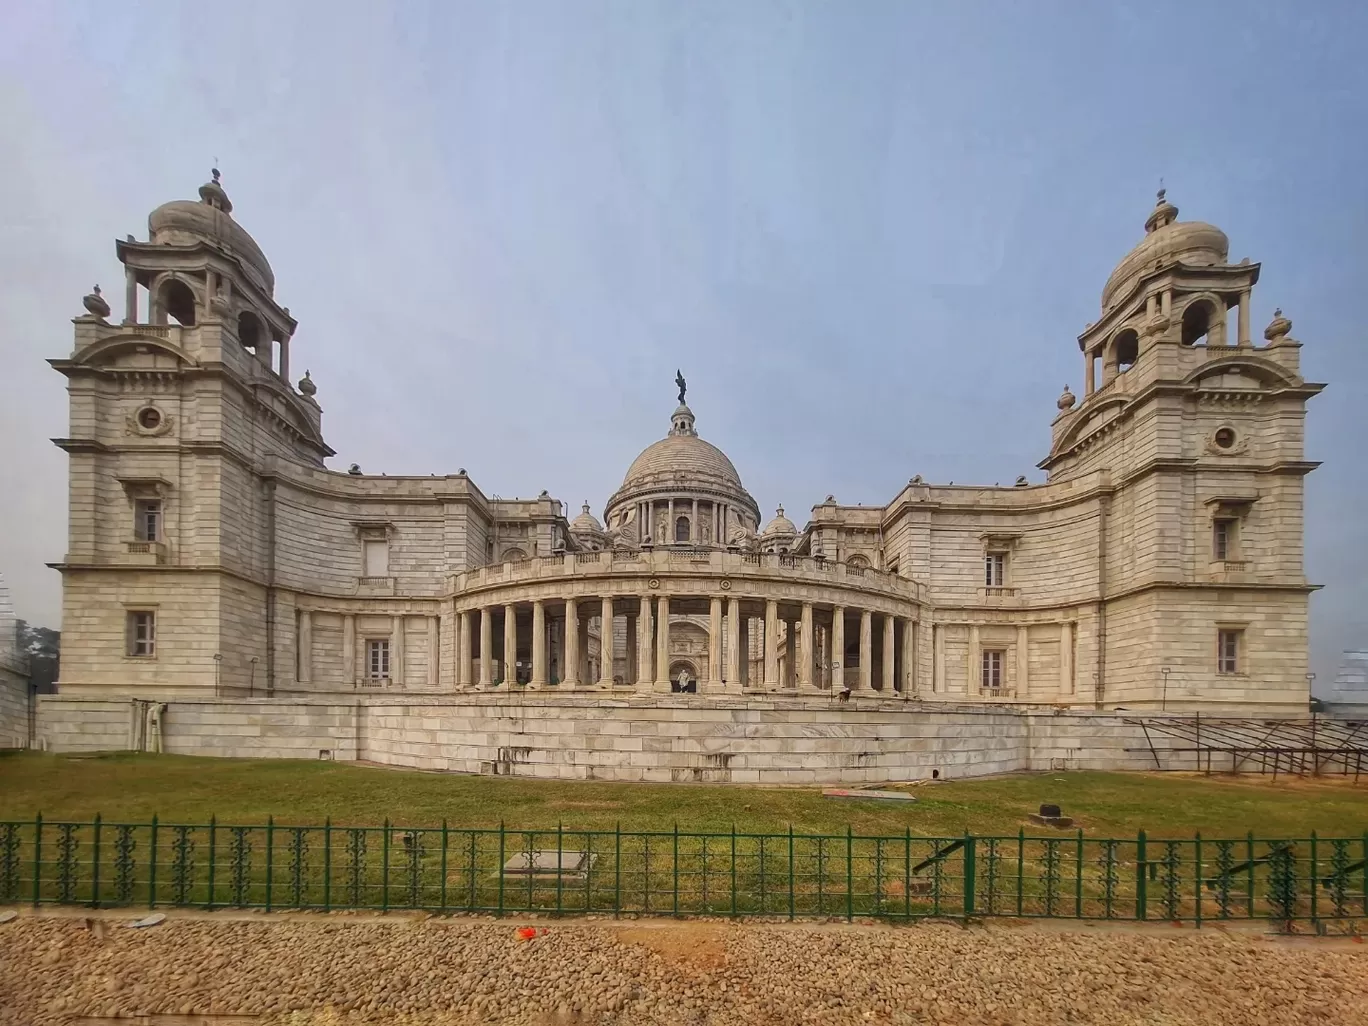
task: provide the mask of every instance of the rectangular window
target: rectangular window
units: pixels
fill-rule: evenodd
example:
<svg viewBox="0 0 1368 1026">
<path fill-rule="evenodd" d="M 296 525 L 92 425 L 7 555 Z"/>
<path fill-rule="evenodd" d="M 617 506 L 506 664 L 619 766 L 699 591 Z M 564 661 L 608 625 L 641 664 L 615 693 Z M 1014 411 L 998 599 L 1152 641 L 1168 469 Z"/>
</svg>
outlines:
<svg viewBox="0 0 1368 1026">
<path fill-rule="evenodd" d="M 1228 518 L 1220 518 L 1213 521 L 1213 559 L 1220 561 L 1232 560 L 1236 559 L 1236 521 Z"/>
<path fill-rule="evenodd" d="M 364 545 L 364 576 L 383 578 L 389 576 L 388 557 L 388 542 L 384 540 L 365 540 Z"/>
<path fill-rule="evenodd" d="M 1000 650 L 983 650 L 982 655 L 982 687 L 997 690 L 1001 689 L 1003 680 L 1004 651 Z"/>
<path fill-rule="evenodd" d="M 135 539 L 140 541 L 157 542 L 161 540 L 162 502 L 157 499 L 138 499 L 135 504 Z"/>
<path fill-rule="evenodd" d="M 1006 553 L 998 551 L 990 551 L 985 554 L 985 587 L 1001 587 L 1005 585 L 1005 575 Z"/>
<path fill-rule="evenodd" d="M 1218 631 L 1218 669 L 1221 674 L 1234 674 L 1240 672 L 1240 660 L 1243 630 L 1223 629 Z"/>
<path fill-rule="evenodd" d="M 388 679 L 390 675 L 390 655 L 388 638 L 367 641 L 368 665 L 368 677 L 373 680 L 379 680 Z"/>
<path fill-rule="evenodd" d="M 127 613 L 126 634 L 126 654 L 131 657 L 149 658 L 155 656 L 155 613 L 151 611 L 131 611 Z"/>
</svg>

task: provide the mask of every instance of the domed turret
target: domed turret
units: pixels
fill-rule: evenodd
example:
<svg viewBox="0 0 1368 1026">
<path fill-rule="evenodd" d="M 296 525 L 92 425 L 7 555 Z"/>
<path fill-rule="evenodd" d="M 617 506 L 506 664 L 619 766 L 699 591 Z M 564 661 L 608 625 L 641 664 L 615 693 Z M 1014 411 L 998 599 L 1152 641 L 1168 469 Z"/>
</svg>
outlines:
<svg viewBox="0 0 1368 1026">
<path fill-rule="evenodd" d="M 590 510 L 590 506 L 587 500 L 582 504 L 582 512 L 572 520 L 569 526 L 570 533 L 582 547 L 590 551 L 597 551 L 603 548 L 606 541 L 606 535 L 602 527 Z"/>
<path fill-rule="evenodd" d="M 757 505 L 744 488 L 736 468 L 722 451 L 697 435 L 694 412 L 682 401 L 685 388 L 679 375 L 681 401 L 672 414 L 668 435 L 644 449 L 632 462 L 618 491 L 610 498 L 606 511 L 606 530 L 613 533 L 627 527 L 637 543 L 723 546 L 737 525 L 753 531 L 760 517 Z"/>
<path fill-rule="evenodd" d="M 784 553 L 790 551 L 798 535 L 798 531 L 794 523 L 785 516 L 784 508 L 780 505 L 776 511 L 776 515 L 765 526 L 760 536 L 760 546 L 762 551 Z"/>
<path fill-rule="evenodd" d="M 249 276 L 269 295 L 273 294 L 274 276 L 266 257 L 251 235 L 231 217 L 232 205 L 219 180 L 220 173 L 216 167 L 212 172 L 212 180 L 199 188 L 200 201 L 178 200 L 160 205 L 149 216 L 148 225 L 150 241 L 157 244 L 186 245 L 201 241 L 208 242 L 239 262 Z"/>
<path fill-rule="evenodd" d="M 1166 190 L 1160 188 L 1155 208 L 1145 221 L 1146 237 L 1121 260 L 1107 281 L 1102 294 L 1102 307 L 1104 311 L 1136 284 L 1143 275 L 1158 265 L 1179 262 L 1192 266 L 1207 266 L 1225 264 L 1228 258 L 1229 244 L 1226 234 L 1215 226 L 1202 222 L 1177 222 L 1178 208 L 1166 200 Z"/>
</svg>

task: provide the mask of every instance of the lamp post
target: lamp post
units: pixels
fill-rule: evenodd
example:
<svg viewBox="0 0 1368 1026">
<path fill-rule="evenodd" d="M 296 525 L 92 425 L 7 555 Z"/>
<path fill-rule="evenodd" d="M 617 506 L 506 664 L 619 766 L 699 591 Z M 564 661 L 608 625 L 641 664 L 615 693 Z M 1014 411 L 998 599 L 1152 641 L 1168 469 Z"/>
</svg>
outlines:
<svg viewBox="0 0 1368 1026">
<path fill-rule="evenodd" d="M 1171 671 L 1169 667 L 1165 666 L 1161 668 L 1161 674 L 1163 682 L 1163 690 L 1161 700 L 1161 711 L 1166 711 L 1166 703 L 1168 680 Z"/>
</svg>

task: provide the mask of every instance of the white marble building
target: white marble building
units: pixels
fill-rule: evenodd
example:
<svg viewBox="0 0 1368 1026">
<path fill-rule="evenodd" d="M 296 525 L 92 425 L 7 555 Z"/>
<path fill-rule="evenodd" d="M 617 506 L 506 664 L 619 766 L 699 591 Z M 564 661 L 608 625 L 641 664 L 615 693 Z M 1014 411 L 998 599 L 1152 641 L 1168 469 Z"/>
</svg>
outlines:
<svg viewBox="0 0 1368 1026">
<path fill-rule="evenodd" d="M 58 443 L 70 456 L 70 543 L 64 557 L 62 697 L 193 699 L 399 694 L 608 692 L 646 702 L 686 684 L 687 700 L 818 698 L 964 705 L 1301 713 L 1307 708 L 1307 583 L 1303 566 L 1303 477 L 1316 466 L 1303 453 L 1304 404 L 1324 386 L 1304 381 L 1290 321 L 1278 314 L 1257 341 L 1249 326 L 1259 264 L 1229 261 L 1226 234 L 1202 222 L 1182 222 L 1161 193 L 1140 241 L 1107 278 L 1099 313 L 1078 337 L 1083 383 L 1076 397 L 1067 387 L 1053 410 L 1042 484 L 997 487 L 931 484 L 916 478 L 882 504 L 846 505 L 827 495 L 800 526 L 780 512 L 767 522 L 724 451 L 702 438 L 682 385 L 664 437 L 643 449 L 597 519 L 586 502 L 576 515 L 549 494 L 525 501 L 490 498 L 464 472 L 401 478 L 328 469 L 319 393 L 310 375 L 291 380 L 293 320 L 263 253 L 237 220 L 216 172 L 197 200 L 172 201 L 151 212 L 147 238 L 116 243 L 127 286 L 120 318 L 98 292 L 87 295 L 70 354 L 51 363 L 69 382 L 71 429 Z"/>
</svg>

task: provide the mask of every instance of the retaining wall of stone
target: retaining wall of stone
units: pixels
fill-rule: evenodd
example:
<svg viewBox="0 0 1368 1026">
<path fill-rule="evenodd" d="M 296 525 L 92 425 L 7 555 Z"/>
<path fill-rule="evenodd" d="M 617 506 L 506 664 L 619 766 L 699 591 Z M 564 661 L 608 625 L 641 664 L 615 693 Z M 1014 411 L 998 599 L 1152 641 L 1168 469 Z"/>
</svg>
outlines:
<svg viewBox="0 0 1368 1026">
<path fill-rule="evenodd" d="M 1153 766 L 1141 729 L 1117 715 L 938 706 L 926 709 L 900 702 L 841 705 L 822 700 L 698 699 L 654 696 L 647 700 L 590 696 L 449 695 L 445 696 L 170 701 L 161 717 L 161 751 L 205 756 L 358 760 L 425 769 L 561 779 L 834 784 L 920 779 L 938 771 L 946 779 L 1032 769 L 1142 769 Z M 38 743 L 57 753 L 157 748 L 157 730 L 148 724 L 147 703 L 55 695 L 38 699 Z"/>
</svg>

